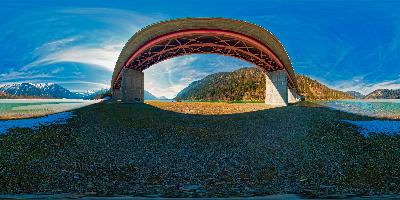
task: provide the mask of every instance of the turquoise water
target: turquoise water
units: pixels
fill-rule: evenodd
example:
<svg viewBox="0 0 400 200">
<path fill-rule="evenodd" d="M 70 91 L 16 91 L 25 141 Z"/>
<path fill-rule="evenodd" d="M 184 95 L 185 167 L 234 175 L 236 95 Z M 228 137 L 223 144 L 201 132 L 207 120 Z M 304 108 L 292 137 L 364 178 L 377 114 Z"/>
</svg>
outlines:
<svg viewBox="0 0 400 200">
<path fill-rule="evenodd" d="M 26 118 L 33 117 L 62 112 L 74 109 L 88 105 L 98 102 L 98 101 L 87 100 L 71 99 L 0 99 L 0 119 L 5 119 Z"/>
<path fill-rule="evenodd" d="M 376 99 L 372 100 L 346 100 L 324 101 L 319 101 L 318 103 L 331 108 L 340 110 L 353 113 L 358 114 L 376 117 L 387 117 L 391 118 L 400 119 L 400 99 Z"/>
<path fill-rule="evenodd" d="M 0 101 L 0 113 L 2 112 L 6 112 L 14 109 L 15 108 L 30 105 L 30 106 L 41 105 L 47 105 L 58 104 L 75 103 L 80 103 L 78 102 L 25 102 L 5 103 Z"/>
</svg>

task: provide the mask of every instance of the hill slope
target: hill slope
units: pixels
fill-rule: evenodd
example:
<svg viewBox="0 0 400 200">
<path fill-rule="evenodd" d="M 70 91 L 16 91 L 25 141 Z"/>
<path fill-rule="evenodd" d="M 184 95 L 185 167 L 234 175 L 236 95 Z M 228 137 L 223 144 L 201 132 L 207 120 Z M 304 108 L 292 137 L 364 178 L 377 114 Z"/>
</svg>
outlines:
<svg viewBox="0 0 400 200">
<path fill-rule="evenodd" d="M 176 99 L 203 100 L 220 100 L 231 101 L 236 100 L 255 101 L 259 101 L 264 99 L 265 95 L 264 93 L 265 89 L 265 78 L 260 69 L 256 68 L 244 68 L 231 72 L 222 72 L 209 75 L 202 79 L 197 81 L 192 82 L 190 85 L 177 94 Z"/>
<path fill-rule="evenodd" d="M 158 98 L 149 92 L 145 90 L 144 93 L 144 100 L 157 100 Z"/>
<path fill-rule="evenodd" d="M 400 99 L 400 89 L 395 90 L 387 89 L 378 89 L 365 96 L 366 99 Z"/>
<path fill-rule="evenodd" d="M 365 97 L 366 96 L 360 93 L 361 92 L 353 91 L 347 91 L 346 93 L 353 97 L 353 98 L 357 99 L 361 99 Z"/>
<path fill-rule="evenodd" d="M 348 93 L 332 89 L 322 84 L 317 81 L 310 78 L 304 75 L 296 75 L 299 89 L 299 92 L 304 96 L 306 100 L 324 100 L 345 99 L 352 99 L 354 98 L 350 95 Z"/>
<path fill-rule="evenodd" d="M 265 95 L 264 93 L 265 89 L 265 78 L 263 73 L 260 69 L 252 67 L 254 68 L 244 68 L 231 72 L 222 72 L 210 75 L 198 81 L 194 81 L 187 87 L 177 94 L 176 99 L 201 100 L 209 100 L 242 101 L 264 101 Z M 309 78 L 305 76 L 297 76 L 300 93 L 308 100 L 337 99 L 348 99 L 352 97 L 344 92 L 331 89 L 315 80 Z"/>
</svg>

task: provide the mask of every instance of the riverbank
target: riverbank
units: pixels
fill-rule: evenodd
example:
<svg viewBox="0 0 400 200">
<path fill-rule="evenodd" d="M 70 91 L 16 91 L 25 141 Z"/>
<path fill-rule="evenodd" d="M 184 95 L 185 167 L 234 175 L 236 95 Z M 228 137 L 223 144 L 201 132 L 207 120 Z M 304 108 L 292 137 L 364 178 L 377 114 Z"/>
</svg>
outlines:
<svg viewBox="0 0 400 200">
<path fill-rule="evenodd" d="M 373 120 L 374 118 L 328 109 L 314 104 L 304 103 L 287 107 L 266 109 L 262 106 L 256 110 L 248 110 L 246 104 L 216 104 L 208 105 L 185 103 L 173 103 L 125 104 L 109 102 L 91 105 L 73 111 L 74 116 L 65 125 L 61 124 L 39 127 L 35 132 L 30 129 L 11 129 L 7 135 L 0 136 L 0 193 L 76 193 L 98 195 L 120 194 L 137 196 L 188 197 L 208 197 L 255 196 L 274 194 L 299 194 L 310 197 L 334 195 L 345 195 L 350 196 L 380 194 L 395 194 L 400 192 L 400 138 L 395 136 L 375 135 L 365 138 L 354 128 L 341 120 Z M 241 113 L 227 114 L 224 110 L 235 108 L 242 105 Z M 193 112 L 188 106 L 204 110 Z"/>
<path fill-rule="evenodd" d="M 48 115 L 59 113 L 76 109 L 86 106 L 94 104 L 99 102 L 102 100 L 93 100 L 71 99 L 0 99 L 0 120 L 20 119 L 24 119 L 38 117 L 42 117 Z"/>
</svg>

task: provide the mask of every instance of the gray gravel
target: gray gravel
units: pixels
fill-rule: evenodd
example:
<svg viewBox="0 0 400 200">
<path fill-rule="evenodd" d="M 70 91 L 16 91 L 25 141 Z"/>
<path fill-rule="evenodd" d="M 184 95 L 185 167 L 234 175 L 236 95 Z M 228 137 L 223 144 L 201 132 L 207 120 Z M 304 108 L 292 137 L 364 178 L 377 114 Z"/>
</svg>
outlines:
<svg viewBox="0 0 400 200">
<path fill-rule="evenodd" d="M 115 194 L 148 197 L 243 197 L 262 196 L 274 194 L 300 194 L 304 197 L 322 197 L 339 198 L 365 195 L 398 194 L 400 190 L 400 140 L 396 137 L 378 136 L 367 139 L 359 135 L 355 129 L 340 121 L 344 119 L 356 120 L 368 118 L 310 105 L 301 105 L 230 115 L 188 115 L 163 110 L 147 105 L 103 103 L 75 110 L 76 116 L 66 125 L 43 126 L 34 132 L 29 129 L 15 129 L 0 138 L 0 193 L 68 193 L 89 194 L 93 196 L 111 195 Z"/>
</svg>

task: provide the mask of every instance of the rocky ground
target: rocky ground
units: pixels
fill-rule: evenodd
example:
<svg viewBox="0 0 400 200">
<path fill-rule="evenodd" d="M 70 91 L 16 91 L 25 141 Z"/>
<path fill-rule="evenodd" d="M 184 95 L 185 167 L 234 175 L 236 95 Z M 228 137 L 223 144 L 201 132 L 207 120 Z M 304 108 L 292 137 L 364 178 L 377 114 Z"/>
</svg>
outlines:
<svg viewBox="0 0 400 200">
<path fill-rule="evenodd" d="M 370 120 L 370 118 L 332 110 L 306 103 L 282 108 L 265 109 L 264 105 L 241 104 L 163 103 L 152 103 L 146 104 L 101 103 L 78 109 L 68 124 L 44 126 L 34 132 L 29 129 L 13 129 L 6 135 L 0 136 L 0 193 L 75 193 L 93 195 L 121 195 L 177 197 L 214 197 L 247 196 L 292 193 L 312 197 L 343 197 L 379 194 L 396 194 L 400 192 L 400 137 L 379 135 L 363 138 L 356 129 L 340 121 L 341 119 L 358 120 Z M 231 108 L 239 108 L 232 114 L 227 114 Z M 202 111 L 192 111 L 194 107 Z"/>
</svg>

